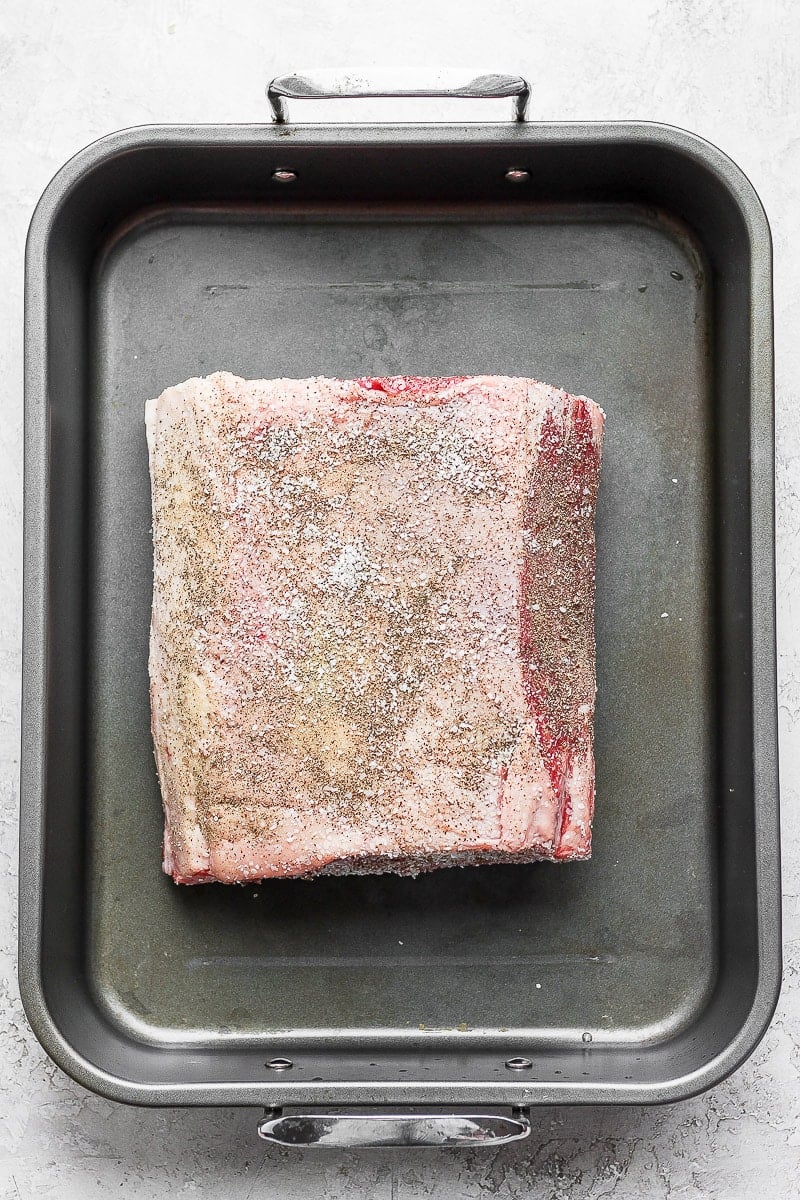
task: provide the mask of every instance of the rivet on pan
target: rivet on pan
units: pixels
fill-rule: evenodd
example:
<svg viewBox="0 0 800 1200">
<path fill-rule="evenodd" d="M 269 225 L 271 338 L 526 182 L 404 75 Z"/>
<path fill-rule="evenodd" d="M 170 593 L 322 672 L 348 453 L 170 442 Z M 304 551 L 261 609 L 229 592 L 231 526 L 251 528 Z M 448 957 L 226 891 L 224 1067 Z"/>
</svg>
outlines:
<svg viewBox="0 0 800 1200">
<path fill-rule="evenodd" d="M 296 181 L 297 177 L 297 173 L 291 169 L 285 168 L 278 168 L 273 172 L 272 177 L 273 180 L 280 183 L 290 183 Z"/>
<path fill-rule="evenodd" d="M 582 1041 L 585 1043 L 592 1043 L 592 1034 L 587 1031 L 582 1034 Z"/>
<path fill-rule="evenodd" d="M 520 1057 L 508 1059 L 505 1063 L 505 1068 L 512 1070 L 523 1070 L 532 1068 L 533 1064 L 531 1059 Z"/>
<path fill-rule="evenodd" d="M 527 182 L 530 178 L 530 173 L 528 170 L 520 168 L 509 168 L 505 174 L 505 179 L 510 182 L 515 183 L 522 183 Z"/>
<path fill-rule="evenodd" d="M 294 1065 L 292 1061 L 285 1058 L 275 1058 L 265 1063 L 265 1066 L 270 1069 L 280 1071 L 291 1069 Z"/>
</svg>

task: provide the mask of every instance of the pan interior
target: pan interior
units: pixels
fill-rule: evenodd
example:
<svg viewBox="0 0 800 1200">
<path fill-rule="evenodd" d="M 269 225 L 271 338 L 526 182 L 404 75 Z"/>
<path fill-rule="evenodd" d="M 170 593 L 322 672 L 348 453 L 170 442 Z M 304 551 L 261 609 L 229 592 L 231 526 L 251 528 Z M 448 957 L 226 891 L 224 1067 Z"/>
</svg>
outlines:
<svg viewBox="0 0 800 1200">
<path fill-rule="evenodd" d="M 665 1039 L 698 1017 L 715 982 L 714 728 L 709 321 L 708 284 L 701 259 L 685 232 L 642 209 L 589 205 L 525 209 L 524 218 L 454 219 L 451 211 L 398 214 L 389 222 L 332 210 L 301 221 L 267 211 L 170 208 L 134 223 L 106 249 L 95 278 L 91 322 L 89 510 L 94 514 L 90 555 L 88 965 L 94 994 L 111 1020 L 147 1042 L 203 1045 L 274 1038 L 288 1029 L 314 1040 L 357 1031 L 376 1039 L 418 1038 L 442 1030 L 501 1037 L 516 1032 L 539 1044 L 574 1044 L 576 1031 L 591 1029 L 596 1039 L 636 1045 Z M 248 377 L 497 374 L 533 376 L 594 398 L 608 413 L 597 530 L 597 802 L 593 859 L 584 864 L 453 869 L 411 880 L 391 876 L 267 882 L 247 887 L 177 888 L 160 870 L 161 812 L 149 730 L 147 648 L 152 569 L 144 401 L 171 384 L 220 368 Z"/>
</svg>

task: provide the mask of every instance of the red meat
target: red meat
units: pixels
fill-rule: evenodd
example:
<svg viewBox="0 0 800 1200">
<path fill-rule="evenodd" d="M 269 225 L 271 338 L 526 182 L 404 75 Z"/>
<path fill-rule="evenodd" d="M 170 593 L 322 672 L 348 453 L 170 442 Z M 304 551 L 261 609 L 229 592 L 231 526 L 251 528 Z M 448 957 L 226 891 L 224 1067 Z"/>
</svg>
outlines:
<svg viewBox="0 0 800 1200">
<path fill-rule="evenodd" d="M 590 855 L 594 788 L 594 518 L 604 417 L 596 403 L 532 380 L 502 377 L 247 381 L 220 373 L 166 390 L 146 411 L 153 497 L 154 585 L 150 651 L 152 727 L 165 814 L 164 868 L 177 882 L 238 882 L 276 876 L 392 871 L 409 873 L 465 863 L 584 859 Z"/>
</svg>

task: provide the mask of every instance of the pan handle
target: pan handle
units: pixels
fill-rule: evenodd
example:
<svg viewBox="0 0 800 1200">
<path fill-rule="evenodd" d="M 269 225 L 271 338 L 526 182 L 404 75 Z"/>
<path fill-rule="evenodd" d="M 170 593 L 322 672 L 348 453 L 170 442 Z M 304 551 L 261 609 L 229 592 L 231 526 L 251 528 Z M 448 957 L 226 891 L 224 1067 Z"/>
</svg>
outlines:
<svg viewBox="0 0 800 1200">
<path fill-rule="evenodd" d="M 258 1126 L 258 1137 L 275 1144 L 292 1147 L 326 1146 L 342 1148 L 352 1147 L 407 1146 L 471 1147 L 496 1146 L 527 1138 L 532 1130 L 527 1110 L 514 1108 L 511 1115 L 435 1112 L 397 1113 L 380 1111 L 328 1112 L 302 1112 L 286 1114 L 280 1109 L 270 1110 Z"/>
<path fill-rule="evenodd" d="M 275 123 L 288 122 L 287 99 L 382 98 L 447 98 L 456 97 L 482 99 L 513 97 L 515 120 L 524 122 L 530 96 L 530 86 L 526 79 L 518 75 L 495 73 L 483 73 L 470 76 L 452 69 L 426 73 L 424 80 L 409 73 L 387 71 L 374 75 L 360 74 L 355 72 L 321 69 L 313 72 L 291 73 L 273 78 L 265 89 Z"/>
</svg>

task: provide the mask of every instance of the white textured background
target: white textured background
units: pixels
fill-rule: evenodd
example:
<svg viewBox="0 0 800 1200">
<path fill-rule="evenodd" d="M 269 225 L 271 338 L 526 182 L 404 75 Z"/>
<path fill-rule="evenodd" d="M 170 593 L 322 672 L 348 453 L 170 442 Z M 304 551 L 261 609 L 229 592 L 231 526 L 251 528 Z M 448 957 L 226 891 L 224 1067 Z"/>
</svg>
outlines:
<svg viewBox="0 0 800 1200">
<path fill-rule="evenodd" d="M 788 1200 L 800 1194 L 800 748 L 800 601 L 797 580 L 800 526 L 800 6 L 786 0 L 496 0 L 492 3 L 360 0 L 1 0 L 0 10 L 0 743 L 0 1197 L 156 1197 L 195 1192 L 222 1200 L 268 1197 L 510 1197 L 635 1200 L 652 1197 Z M 533 119 L 652 119 L 686 127 L 717 143 L 744 168 L 764 201 L 774 234 L 777 356 L 779 653 L 784 855 L 785 984 L 777 1017 L 756 1055 L 733 1078 L 700 1099 L 664 1109 L 546 1109 L 533 1113 L 536 1127 L 530 1142 L 493 1153 L 371 1152 L 360 1156 L 266 1151 L 255 1142 L 253 1110 L 161 1112 L 118 1107 L 82 1091 L 48 1062 L 26 1026 L 15 982 L 16 888 L 21 592 L 23 248 L 32 207 L 51 175 L 75 150 L 108 131 L 138 123 L 256 121 L 264 119 L 263 84 L 273 74 L 304 65 L 390 66 L 404 64 L 522 69 L 534 82 Z M 359 117 L 386 114 L 375 105 L 358 109 Z M 453 109 L 425 108 L 425 115 L 452 116 Z"/>
</svg>

